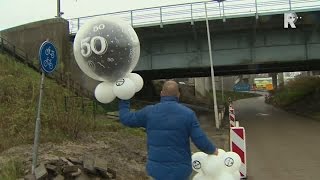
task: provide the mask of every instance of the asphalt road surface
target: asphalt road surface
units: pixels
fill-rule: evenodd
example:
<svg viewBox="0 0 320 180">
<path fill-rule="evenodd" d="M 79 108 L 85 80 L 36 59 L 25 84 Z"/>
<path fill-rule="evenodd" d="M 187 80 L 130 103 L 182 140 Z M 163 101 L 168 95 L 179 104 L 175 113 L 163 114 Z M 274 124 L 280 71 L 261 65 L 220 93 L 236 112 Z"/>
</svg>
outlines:
<svg viewBox="0 0 320 180">
<path fill-rule="evenodd" d="M 262 97 L 240 100 L 234 103 L 236 119 L 240 121 L 240 126 L 245 127 L 247 139 L 247 158 L 248 180 L 320 180 L 320 122 L 310 119 L 298 116 L 278 109 L 264 103 L 264 97 Z"/>
</svg>

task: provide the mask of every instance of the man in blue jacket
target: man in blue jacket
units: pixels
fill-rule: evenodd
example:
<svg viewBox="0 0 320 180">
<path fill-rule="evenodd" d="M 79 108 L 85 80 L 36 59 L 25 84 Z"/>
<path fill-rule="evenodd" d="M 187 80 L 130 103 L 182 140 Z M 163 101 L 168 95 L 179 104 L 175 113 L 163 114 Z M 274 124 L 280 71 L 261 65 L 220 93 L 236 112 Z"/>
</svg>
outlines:
<svg viewBox="0 0 320 180">
<path fill-rule="evenodd" d="M 178 85 L 175 81 L 168 81 L 164 83 L 161 93 L 161 102 L 155 105 L 147 106 L 136 112 L 130 112 L 130 101 L 120 100 L 119 107 L 120 121 L 125 125 L 131 127 L 145 127 L 147 134 L 147 145 L 148 153 L 147 168 L 148 175 L 157 180 L 187 180 L 190 176 L 192 172 L 191 160 L 190 139 L 191 139 L 198 149 L 208 154 L 217 154 L 217 149 L 214 144 L 211 143 L 200 127 L 195 113 L 190 109 L 178 103 L 178 100 L 180 95 Z"/>
</svg>

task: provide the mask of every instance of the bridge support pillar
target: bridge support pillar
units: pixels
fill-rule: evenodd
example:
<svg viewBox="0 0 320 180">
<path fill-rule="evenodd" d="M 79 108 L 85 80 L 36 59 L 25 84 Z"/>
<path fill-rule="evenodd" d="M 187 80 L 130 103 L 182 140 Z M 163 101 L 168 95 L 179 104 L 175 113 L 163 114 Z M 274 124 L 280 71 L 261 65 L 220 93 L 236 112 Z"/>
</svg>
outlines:
<svg viewBox="0 0 320 180">
<path fill-rule="evenodd" d="M 205 91 L 208 92 L 212 91 L 212 82 L 211 77 L 204 77 L 204 81 Z"/>
<path fill-rule="evenodd" d="M 280 88 L 284 87 L 284 73 L 280 73 L 278 74 L 279 80 L 279 86 Z"/>
<path fill-rule="evenodd" d="M 195 92 L 196 96 L 206 96 L 208 92 L 212 91 L 212 84 L 211 77 L 202 77 L 200 78 L 195 78 Z M 216 82 L 216 90 L 220 90 L 221 88 L 220 80 L 217 79 Z"/>
<path fill-rule="evenodd" d="M 195 82 L 194 80 L 195 86 L 195 93 L 196 97 L 203 96 L 207 95 L 206 94 L 205 85 L 205 79 L 202 77 L 198 78 L 195 78 Z"/>
<path fill-rule="evenodd" d="M 277 84 L 278 82 L 277 77 L 277 73 L 271 73 L 270 75 L 272 79 L 272 81 L 273 89 L 276 90 L 277 88 Z"/>
</svg>

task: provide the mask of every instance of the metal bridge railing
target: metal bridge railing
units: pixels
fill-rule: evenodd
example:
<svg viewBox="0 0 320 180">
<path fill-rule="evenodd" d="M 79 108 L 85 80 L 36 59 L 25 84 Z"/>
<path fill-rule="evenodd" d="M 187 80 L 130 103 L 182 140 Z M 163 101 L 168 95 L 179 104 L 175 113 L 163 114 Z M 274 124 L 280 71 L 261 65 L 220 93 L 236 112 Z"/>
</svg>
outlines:
<svg viewBox="0 0 320 180">
<path fill-rule="evenodd" d="M 221 19 L 250 16 L 256 16 L 270 14 L 279 14 L 291 10 L 297 12 L 317 10 L 320 10 L 320 0 L 226 0 L 225 2 L 219 3 L 215 1 L 200 2 L 181 4 L 155 7 L 110 13 L 96 15 L 69 19 L 69 23 L 70 33 L 72 34 L 76 33 L 85 22 L 93 17 L 104 16 L 116 16 L 130 23 L 133 27 L 137 27 L 154 25 L 158 25 L 162 26 L 164 24 L 184 22 L 191 22 L 205 18 L 205 2 L 207 5 L 208 17 L 211 19 Z"/>
</svg>

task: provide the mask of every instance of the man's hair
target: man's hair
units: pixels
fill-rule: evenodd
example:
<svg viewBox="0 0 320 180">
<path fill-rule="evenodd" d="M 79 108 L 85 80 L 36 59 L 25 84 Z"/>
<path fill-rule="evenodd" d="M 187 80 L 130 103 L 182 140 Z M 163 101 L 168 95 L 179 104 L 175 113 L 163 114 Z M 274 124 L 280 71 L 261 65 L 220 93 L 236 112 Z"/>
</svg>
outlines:
<svg viewBox="0 0 320 180">
<path fill-rule="evenodd" d="M 174 81 L 172 80 L 168 80 L 170 81 L 166 81 L 163 85 L 161 93 L 161 96 L 176 96 L 178 97 L 180 95 L 179 88 L 178 84 Z"/>
</svg>

